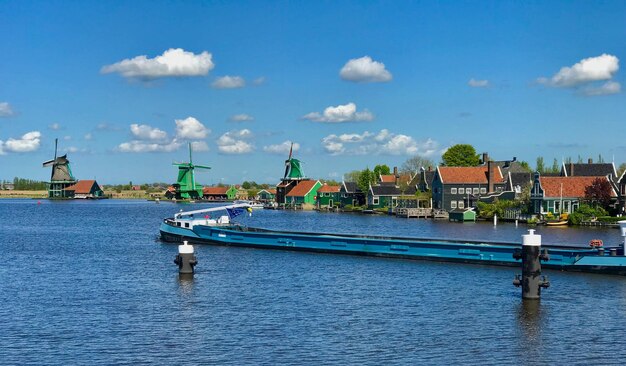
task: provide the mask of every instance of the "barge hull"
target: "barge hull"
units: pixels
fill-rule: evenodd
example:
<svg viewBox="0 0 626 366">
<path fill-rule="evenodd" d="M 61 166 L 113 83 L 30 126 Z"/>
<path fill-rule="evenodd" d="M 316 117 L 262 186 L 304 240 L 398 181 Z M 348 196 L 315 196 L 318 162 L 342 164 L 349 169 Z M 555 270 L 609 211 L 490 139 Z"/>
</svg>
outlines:
<svg viewBox="0 0 626 366">
<path fill-rule="evenodd" d="M 432 239 L 421 239 L 364 237 L 353 235 L 335 235 L 285 232 L 239 227 L 222 227 L 196 226 L 192 229 L 182 228 L 163 223 L 161 227 L 161 240 L 168 242 L 181 242 L 185 240 L 195 244 L 202 244 L 312 252 L 423 260 L 501 266 L 519 267 L 521 263 L 513 258 L 513 252 L 522 245 L 500 244 L 454 241 L 440 241 Z M 571 247 L 553 247 L 547 247 L 551 259 L 543 264 L 544 268 L 560 270 L 621 275 L 626 275 L 626 256 L 599 256 L 597 250 Z"/>
</svg>

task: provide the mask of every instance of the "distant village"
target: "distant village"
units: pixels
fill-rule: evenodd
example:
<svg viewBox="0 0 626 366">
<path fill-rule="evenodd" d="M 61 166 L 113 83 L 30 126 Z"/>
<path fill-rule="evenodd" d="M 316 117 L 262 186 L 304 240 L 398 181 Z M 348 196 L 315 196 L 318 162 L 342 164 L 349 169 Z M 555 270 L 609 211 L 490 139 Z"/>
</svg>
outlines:
<svg viewBox="0 0 626 366">
<path fill-rule="evenodd" d="M 557 166 L 556 159 L 551 169 L 543 168 L 543 159 L 537 161 L 537 167 L 533 172 L 527 164 L 514 158 L 507 160 L 494 160 L 486 152 L 479 156 L 471 145 L 454 145 L 444 155 L 442 164 L 438 166 L 418 157 L 408 160 L 400 170 L 383 165 L 347 174 L 341 182 L 320 180 L 307 177 L 304 173 L 301 161 L 294 157 L 291 150 L 286 161 L 284 174 L 275 185 L 247 182 L 235 185 L 202 186 L 196 183 L 195 170 L 210 167 L 193 164 L 191 146 L 189 146 L 189 162 L 174 164 L 178 171 L 176 182 L 172 184 L 109 186 L 102 187 L 96 180 L 78 180 L 74 177 L 67 155 L 57 156 L 56 143 L 54 159 L 43 162 L 43 167 L 51 169 L 50 181 L 45 183 L 17 179 L 13 182 L 0 182 L 0 191 L 11 192 L 21 183 L 34 189 L 46 189 L 48 199 L 146 198 L 182 202 L 205 201 L 218 202 L 247 200 L 262 204 L 269 209 L 321 210 L 372 213 L 390 213 L 407 217 L 424 217 L 447 218 L 462 221 L 476 219 L 476 215 L 487 218 L 497 215 L 504 219 L 541 220 L 566 220 L 569 215 L 585 211 L 580 221 L 588 222 L 604 217 L 621 217 L 626 212 L 626 163 L 617 168 L 615 164 L 592 160 L 573 162 L 569 159 Z"/>
</svg>

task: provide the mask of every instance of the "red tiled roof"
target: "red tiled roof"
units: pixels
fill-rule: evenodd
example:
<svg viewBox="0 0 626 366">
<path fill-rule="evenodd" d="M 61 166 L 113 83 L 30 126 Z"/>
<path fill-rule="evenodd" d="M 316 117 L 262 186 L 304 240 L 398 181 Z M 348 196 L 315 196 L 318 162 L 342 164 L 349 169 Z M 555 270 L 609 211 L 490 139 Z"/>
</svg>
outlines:
<svg viewBox="0 0 626 366">
<path fill-rule="evenodd" d="M 286 196 L 289 197 L 302 197 L 306 195 L 318 182 L 318 181 L 309 180 L 300 181 Z"/>
<path fill-rule="evenodd" d="M 395 175 L 391 174 L 387 175 L 380 175 L 380 179 L 382 183 L 395 183 L 396 178 Z"/>
<path fill-rule="evenodd" d="M 487 166 L 471 167 L 442 167 L 438 167 L 441 181 L 446 184 L 453 183 L 470 183 L 487 184 Z M 495 179 L 493 183 L 503 183 L 504 179 L 499 168 L 497 167 L 492 167 Z"/>
<path fill-rule="evenodd" d="M 204 187 L 203 190 L 203 194 L 206 195 L 226 195 L 228 190 L 229 190 L 229 187 Z"/>
<path fill-rule="evenodd" d="M 318 192 L 326 193 L 324 192 L 336 193 L 340 191 L 340 186 L 326 185 L 325 185 L 318 189 Z"/>
<path fill-rule="evenodd" d="M 64 190 L 70 191 L 74 191 L 76 195 L 77 194 L 89 194 L 91 191 L 91 189 L 96 182 L 95 180 L 79 180 L 78 182 L 71 186 L 65 188 Z"/>
<path fill-rule="evenodd" d="M 603 180 L 609 180 L 605 177 L 573 176 L 568 177 L 540 177 L 540 182 L 541 186 L 544 191 L 544 197 L 571 197 L 578 198 L 585 197 L 585 188 L 592 185 L 593 181 L 599 178 Z M 612 189 L 611 196 L 616 198 L 616 192 Z M 561 186 L 562 188 L 562 194 L 561 191 Z"/>
<path fill-rule="evenodd" d="M 275 189 L 267 189 L 265 190 L 271 194 L 275 195 L 277 192 L 277 190 Z"/>
</svg>

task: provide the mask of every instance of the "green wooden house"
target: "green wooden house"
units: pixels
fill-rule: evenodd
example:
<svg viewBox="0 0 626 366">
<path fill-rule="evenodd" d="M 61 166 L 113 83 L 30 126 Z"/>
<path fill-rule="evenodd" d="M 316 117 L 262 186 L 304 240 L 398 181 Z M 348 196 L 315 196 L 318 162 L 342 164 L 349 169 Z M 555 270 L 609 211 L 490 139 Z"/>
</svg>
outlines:
<svg viewBox="0 0 626 366">
<path fill-rule="evenodd" d="M 340 197 L 341 207 L 344 207 L 348 205 L 355 206 L 361 206 L 365 205 L 366 199 L 365 194 L 360 190 L 355 182 L 342 182 L 342 184 L 340 187 Z"/>
<path fill-rule="evenodd" d="M 299 181 L 297 185 L 290 190 L 287 194 L 285 198 L 286 204 L 295 205 L 300 205 L 304 204 L 315 205 L 317 197 L 317 191 L 323 185 L 317 180 L 302 180 L 304 181 Z"/>
<path fill-rule="evenodd" d="M 202 191 L 203 193 L 203 198 L 209 200 L 216 200 L 220 201 L 229 200 L 235 200 L 237 196 L 237 189 L 233 186 L 228 187 L 204 187 Z"/>
<path fill-rule="evenodd" d="M 368 208 L 372 209 L 383 208 L 392 208 L 397 206 L 398 199 L 402 194 L 400 190 L 397 186 L 393 185 L 377 185 L 373 186 L 371 184 L 368 193 L 367 202 Z"/>
<path fill-rule="evenodd" d="M 329 208 L 341 205 L 340 186 L 335 186 L 325 184 L 317 190 L 317 204 L 318 208 Z"/>
<path fill-rule="evenodd" d="M 257 194 L 257 199 L 262 202 L 274 202 L 276 197 L 276 189 L 261 189 Z"/>
</svg>

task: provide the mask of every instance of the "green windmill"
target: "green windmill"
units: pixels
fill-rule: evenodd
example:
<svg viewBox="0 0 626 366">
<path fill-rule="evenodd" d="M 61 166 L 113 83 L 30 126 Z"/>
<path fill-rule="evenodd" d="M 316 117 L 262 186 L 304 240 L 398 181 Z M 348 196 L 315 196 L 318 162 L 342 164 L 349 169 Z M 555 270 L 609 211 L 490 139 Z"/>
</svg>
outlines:
<svg viewBox="0 0 626 366">
<path fill-rule="evenodd" d="M 173 186 L 174 188 L 173 197 L 177 199 L 194 199 L 201 198 L 203 194 L 201 185 L 196 184 L 195 180 L 194 169 L 211 169 L 210 167 L 201 165 L 194 165 L 192 161 L 192 150 L 191 143 L 189 143 L 189 163 L 173 163 L 173 165 L 178 166 L 178 173 L 177 182 Z"/>
</svg>

